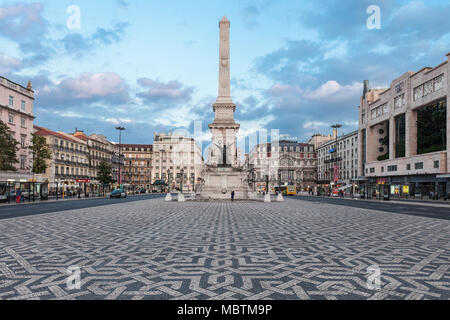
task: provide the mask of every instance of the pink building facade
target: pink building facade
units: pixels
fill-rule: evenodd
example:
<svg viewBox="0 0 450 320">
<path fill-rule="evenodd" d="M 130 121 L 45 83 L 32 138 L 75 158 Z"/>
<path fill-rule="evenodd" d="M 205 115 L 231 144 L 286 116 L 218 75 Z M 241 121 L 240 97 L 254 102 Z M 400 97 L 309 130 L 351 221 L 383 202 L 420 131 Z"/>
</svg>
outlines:
<svg viewBox="0 0 450 320">
<path fill-rule="evenodd" d="M 28 148 L 31 144 L 32 140 L 33 126 L 33 122 L 35 118 L 33 114 L 34 93 L 30 82 L 26 88 L 5 78 L 0 76 L 0 118 L 10 129 L 12 134 L 17 141 L 20 142 L 19 149 L 17 156 L 18 163 L 16 164 L 17 172 L 18 173 L 25 176 L 30 175 L 32 167 L 32 155 Z"/>
</svg>

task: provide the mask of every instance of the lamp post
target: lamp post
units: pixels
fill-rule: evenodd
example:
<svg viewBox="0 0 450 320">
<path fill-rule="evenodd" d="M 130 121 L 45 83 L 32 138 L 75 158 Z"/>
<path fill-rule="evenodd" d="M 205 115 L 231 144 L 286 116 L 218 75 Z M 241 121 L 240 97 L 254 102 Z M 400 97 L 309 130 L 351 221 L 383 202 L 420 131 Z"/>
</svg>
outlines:
<svg viewBox="0 0 450 320">
<path fill-rule="evenodd" d="M 126 129 L 124 127 L 120 126 L 115 129 L 119 131 L 119 156 L 118 163 L 119 161 L 118 176 L 118 182 L 121 188 L 122 188 L 121 173 L 121 145 L 122 131 L 125 131 Z"/>
<path fill-rule="evenodd" d="M 184 170 L 183 167 L 180 171 L 180 193 L 183 193 L 183 182 L 184 174 Z"/>
<path fill-rule="evenodd" d="M 170 193 L 170 178 L 171 172 L 169 168 L 167 171 L 168 188 L 168 192 Z"/>
<path fill-rule="evenodd" d="M 335 124 L 330 127 L 337 131 L 336 132 L 335 149 L 335 152 L 334 150 L 335 155 L 334 159 L 335 165 L 338 165 L 338 132 L 339 129 L 343 127 L 342 126 L 341 124 Z"/>
</svg>

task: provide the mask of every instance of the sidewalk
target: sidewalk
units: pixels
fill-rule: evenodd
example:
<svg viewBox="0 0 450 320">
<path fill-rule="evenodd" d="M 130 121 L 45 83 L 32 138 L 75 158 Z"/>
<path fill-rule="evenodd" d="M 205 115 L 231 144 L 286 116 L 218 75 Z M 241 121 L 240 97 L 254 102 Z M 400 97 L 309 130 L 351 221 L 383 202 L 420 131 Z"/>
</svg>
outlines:
<svg viewBox="0 0 450 320">
<path fill-rule="evenodd" d="M 105 195 L 107 196 L 103 196 L 97 197 L 99 196 L 84 198 L 86 197 L 82 196 L 79 199 L 78 196 L 69 198 L 66 197 L 65 199 L 60 198 L 56 201 L 56 197 L 53 197 L 48 200 L 43 200 L 29 201 L 27 200 L 18 204 L 14 201 L 4 203 L 0 203 L 0 207 L 13 206 L 17 206 L 34 204 L 53 203 L 65 202 L 76 201 L 90 200 L 101 199 L 105 199 L 109 198 L 109 195 Z M 144 196 L 149 194 L 142 194 L 130 195 L 129 193 L 128 197 L 131 197 Z"/>
<path fill-rule="evenodd" d="M 442 207 L 450 207 L 450 201 L 440 200 L 435 200 L 413 199 L 392 199 L 387 201 L 385 200 L 363 199 L 355 197 L 347 196 L 343 198 L 339 197 L 319 196 L 314 195 L 314 197 L 327 198 L 344 200 L 367 201 L 374 202 L 391 203 L 396 204 L 419 205 L 429 206 Z M 301 196 L 312 196 L 307 194 L 298 194 Z"/>
</svg>

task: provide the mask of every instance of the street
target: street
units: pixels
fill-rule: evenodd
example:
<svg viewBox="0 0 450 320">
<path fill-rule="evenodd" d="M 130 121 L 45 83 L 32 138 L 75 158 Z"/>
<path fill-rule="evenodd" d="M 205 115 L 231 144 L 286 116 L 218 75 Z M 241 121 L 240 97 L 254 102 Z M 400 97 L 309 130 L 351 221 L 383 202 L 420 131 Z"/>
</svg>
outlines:
<svg viewBox="0 0 450 320">
<path fill-rule="evenodd" d="M 91 202 L 73 202 L 72 206 L 85 205 L 81 209 L 53 211 L 63 203 L 43 205 L 49 213 L 32 215 L 32 211 L 43 212 L 40 205 L 27 207 L 28 217 L 16 212 L 17 217 L 0 220 L 0 299 L 178 299 L 195 300 L 250 299 L 254 300 L 273 299 L 293 300 L 302 299 L 450 299 L 450 222 L 446 219 L 424 217 L 417 214 L 423 207 L 401 206 L 348 200 L 348 205 L 338 199 L 301 198 L 271 203 L 238 201 L 234 202 L 166 202 L 162 199 L 147 197 L 120 200 L 101 199 Z M 69 287 L 71 270 L 79 270 L 79 288 Z M 395 210 L 403 211 L 396 215 Z M 408 208 L 412 213 L 406 214 Z"/>
<path fill-rule="evenodd" d="M 0 220 L 18 217 L 24 217 L 32 215 L 36 215 L 55 212 L 59 212 L 71 210 L 89 208 L 121 203 L 125 203 L 146 200 L 161 197 L 163 196 L 159 194 L 144 194 L 146 195 L 129 196 L 125 199 L 111 199 L 108 197 L 104 198 L 86 199 L 83 198 L 79 200 L 61 200 L 57 201 L 33 203 L 17 205 L 0 205 Z"/>
</svg>

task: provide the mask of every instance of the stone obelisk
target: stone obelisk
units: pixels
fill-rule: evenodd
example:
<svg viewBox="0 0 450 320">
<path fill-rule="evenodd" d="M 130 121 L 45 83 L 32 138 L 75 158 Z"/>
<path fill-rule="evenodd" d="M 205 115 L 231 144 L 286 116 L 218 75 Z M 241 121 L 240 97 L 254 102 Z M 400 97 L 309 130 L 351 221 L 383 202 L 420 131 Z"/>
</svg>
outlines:
<svg viewBox="0 0 450 320">
<path fill-rule="evenodd" d="M 203 183 L 200 194 L 201 199 L 229 199 L 233 190 L 237 199 L 248 199 L 247 185 L 247 174 L 238 163 L 237 152 L 236 136 L 239 130 L 240 126 L 234 119 L 234 114 L 236 110 L 236 106 L 231 98 L 230 89 L 230 21 L 225 17 L 219 22 L 220 34 L 219 79 L 219 87 L 217 100 L 213 105 L 215 116 L 213 123 L 209 125 L 212 135 L 212 143 L 209 149 L 208 162 L 203 172 Z"/>
<path fill-rule="evenodd" d="M 219 76 L 219 87 L 217 100 L 213 105 L 213 109 L 215 113 L 215 118 L 213 123 L 209 125 L 213 138 L 213 147 L 210 155 L 210 163 L 224 167 L 237 165 L 237 156 L 236 135 L 239 130 L 240 126 L 234 119 L 234 114 L 237 106 L 233 103 L 230 91 L 230 21 L 225 17 L 219 22 L 220 36 Z"/>
</svg>

